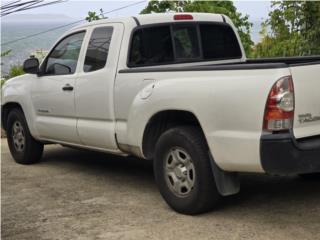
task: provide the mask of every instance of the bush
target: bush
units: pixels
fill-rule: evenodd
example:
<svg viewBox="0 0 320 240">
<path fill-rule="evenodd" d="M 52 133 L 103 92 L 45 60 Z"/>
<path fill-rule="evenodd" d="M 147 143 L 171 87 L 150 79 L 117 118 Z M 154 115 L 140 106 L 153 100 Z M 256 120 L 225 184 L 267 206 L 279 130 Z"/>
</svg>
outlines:
<svg viewBox="0 0 320 240">
<path fill-rule="evenodd" d="M 4 76 L 1 80 L 1 88 L 2 86 L 6 80 L 7 80 L 14 77 L 22 75 L 26 72 L 23 71 L 23 66 L 19 65 L 12 65 L 10 69 L 8 75 Z"/>
<path fill-rule="evenodd" d="M 10 68 L 9 73 L 9 77 L 12 78 L 17 76 L 22 75 L 24 74 L 23 67 L 20 65 L 14 65 Z"/>
</svg>

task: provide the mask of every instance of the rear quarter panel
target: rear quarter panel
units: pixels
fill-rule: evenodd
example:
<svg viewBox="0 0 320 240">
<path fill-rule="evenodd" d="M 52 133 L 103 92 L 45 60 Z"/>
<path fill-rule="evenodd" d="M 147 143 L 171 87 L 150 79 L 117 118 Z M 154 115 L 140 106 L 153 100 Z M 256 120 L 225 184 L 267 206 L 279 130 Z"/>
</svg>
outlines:
<svg viewBox="0 0 320 240">
<path fill-rule="evenodd" d="M 262 132 L 263 115 L 266 101 L 269 91 L 277 79 L 289 74 L 289 69 L 281 69 L 245 70 L 212 71 L 158 72 L 136 73 L 118 73 L 115 89 L 117 126 L 117 136 L 120 143 L 139 147 L 142 153 L 142 140 L 145 127 L 152 116 L 158 112 L 165 110 L 183 110 L 192 112 L 198 119 L 204 132 L 211 152 L 218 166 L 228 171 L 263 172 L 260 162 L 260 139 Z M 151 96 L 143 100 L 140 94 L 150 84 L 155 84 Z M 154 79 L 149 84 L 142 79 Z"/>
</svg>

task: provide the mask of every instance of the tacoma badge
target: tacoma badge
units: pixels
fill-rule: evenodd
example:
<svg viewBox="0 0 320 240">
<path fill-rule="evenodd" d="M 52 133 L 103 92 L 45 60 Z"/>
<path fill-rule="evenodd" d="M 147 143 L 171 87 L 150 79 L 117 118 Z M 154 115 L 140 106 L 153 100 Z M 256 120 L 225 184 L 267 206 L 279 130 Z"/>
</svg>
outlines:
<svg viewBox="0 0 320 240">
<path fill-rule="evenodd" d="M 298 115 L 300 124 L 311 122 L 318 121 L 320 121 L 320 116 L 312 116 L 312 114 L 310 113 L 305 113 L 307 114 L 302 114 Z"/>
</svg>

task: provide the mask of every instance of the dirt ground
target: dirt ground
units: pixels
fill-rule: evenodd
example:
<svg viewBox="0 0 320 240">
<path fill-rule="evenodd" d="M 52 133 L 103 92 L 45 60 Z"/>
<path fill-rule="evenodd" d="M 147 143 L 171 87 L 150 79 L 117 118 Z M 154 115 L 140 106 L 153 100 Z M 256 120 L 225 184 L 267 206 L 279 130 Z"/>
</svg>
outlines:
<svg viewBox="0 0 320 240">
<path fill-rule="evenodd" d="M 65 148 L 58 145 L 46 146 L 43 161 L 37 165 L 24 166 L 16 164 L 11 157 L 5 139 L 2 139 L 1 172 L 1 192 L 1 214 L 2 239 L 111 239 L 184 239 L 219 239 L 229 240 L 236 239 L 255 240 L 266 239 L 279 240 L 283 239 L 298 240 L 320 240 L 320 181 L 304 181 L 296 177 L 274 177 L 262 175 L 245 174 L 241 176 L 241 193 L 235 196 L 225 198 L 222 203 L 215 211 L 194 217 L 177 214 L 167 206 L 161 197 L 154 182 L 151 162 L 136 159 L 115 157 L 108 155 Z"/>
</svg>

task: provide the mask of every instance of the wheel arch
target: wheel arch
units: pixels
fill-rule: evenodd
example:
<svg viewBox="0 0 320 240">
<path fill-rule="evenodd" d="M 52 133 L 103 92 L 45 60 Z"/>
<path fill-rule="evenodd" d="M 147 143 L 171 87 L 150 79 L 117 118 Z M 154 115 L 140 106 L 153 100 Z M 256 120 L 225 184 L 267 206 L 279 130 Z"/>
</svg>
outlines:
<svg viewBox="0 0 320 240">
<path fill-rule="evenodd" d="M 11 110 L 14 109 L 18 109 L 22 111 L 24 115 L 24 113 L 23 109 L 20 103 L 16 102 L 8 102 L 4 104 L 1 109 L 1 125 L 2 127 L 6 132 L 7 128 L 7 124 L 8 116 Z"/>
<path fill-rule="evenodd" d="M 151 117 L 145 127 L 143 135 L 142 144 L 142 151 L 145 158 L 149 159 L 153 159 L 154 155 L 155 147 L 158 140 L 162 133 L 173 127 L 190 125 L 198 127 L 205 143 L 207 144 L 209 159 L 210 157 L 210 163 L 213 175 L 215 179 L 217 188 L 221 195 L 226 196 L 235 194 L 240 191 L 240 183 L 237 172 L 227 172 L 221 169 L 216 163 L 209 149 L 209 145 L 200 122 L 194 113 L 186 110 L 164 110 L 156 113 Z"/>
<path fill-rule="evenodd" d="M 148 159 L 152 159 L 154 154 L 155 146 L 158 140 L 162 133 L 171 128 L 179 126 L 188 125 L 196 126 L 200 129 L 205 141 L 206 139 L 199 120 L 195 115 L 195 114 L 189 111 L 185 110 L 177 110 L 171 109 L 173 110 L 163 110 L 156 113 L 150 118 L 146 125 L 144 129 L 142 143 L 142 151 L 144 156 Z"/>
</svg>

